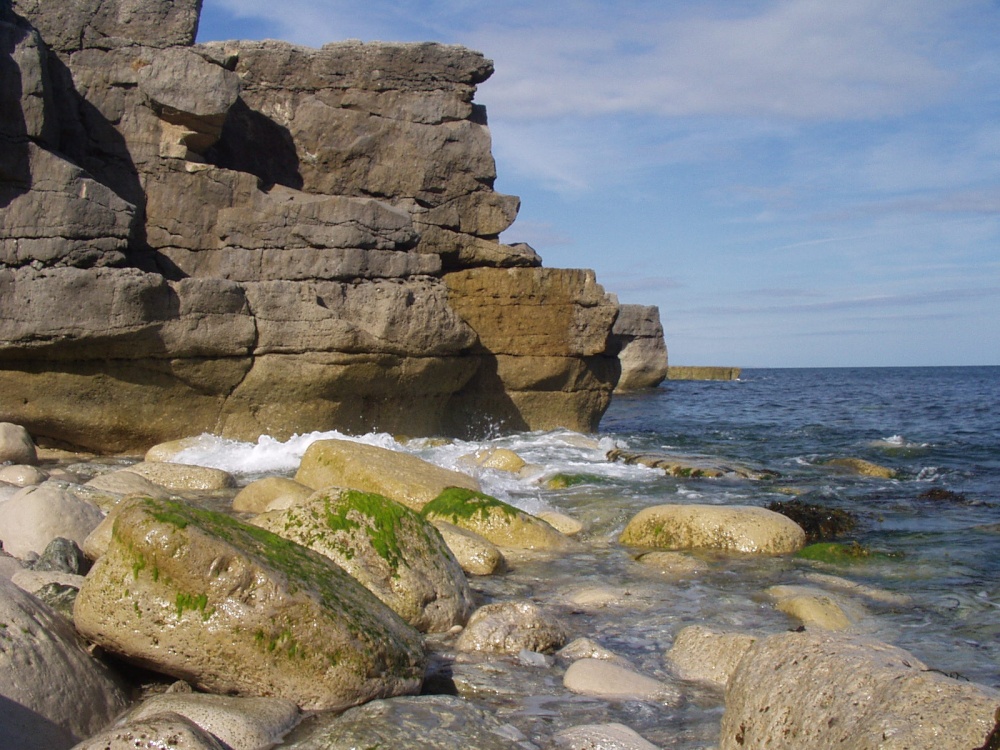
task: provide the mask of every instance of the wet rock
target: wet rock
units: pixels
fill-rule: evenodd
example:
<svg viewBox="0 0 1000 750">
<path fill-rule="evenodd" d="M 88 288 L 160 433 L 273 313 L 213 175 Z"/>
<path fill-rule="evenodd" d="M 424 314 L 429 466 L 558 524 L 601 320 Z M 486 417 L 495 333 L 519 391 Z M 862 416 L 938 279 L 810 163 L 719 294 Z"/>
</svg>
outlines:
<svg viewBox="0 0 1000 750">
<path fill-rule="evenodd" d="M 855 541 L 850 543 L 822 542 L 809 545 L 798 551 L 797 557 L 818 562 L 836 565 L 854 565 L 887 560 L 902 557 L 902 553 L 888 553 L 870 549 Z"/>
<path fill-rule="evenodd" d="M 242 698 L 230 696 L 193 693 L 168 693 L 152 696 L 129 713 L 125 720 L 130 725 L 168 713 L 178 714 L 186 718 L 233 750 L 268 750 L 301 720 L 298 708 L 292 701 L 276 698 Z"/>
<path fill-rule="evenodd" d="M 670 578 L 685 578 L 704 573 L 708 568 L 707 564 L 689 554 L 680 552 L 661 550 L 654 550 L 637 556 L 636 561 L 655 570 Z"/>
<path fill-rule="evenodd" d="M 644 509 L 629 521 L 620 537 L 620 542 L 630 546 L 671 550 L 686 549 L 713 549 L 723 551 L 772 555 L 793 553 L 805 544 L 805 534 L 799 526 L 784 516 L 762 508 L 750 506 L 679 505 L 660 505 Z"/>
<path fill-rule="evenodd" d="M 54 486 L 26 487 L 0 505 L 0 532 L 3 536 L 4 549 L 10 554 L 23 559 L 32 554 L 40 555 L 54 538 L 63 537 L 80 544 L 105 516 L 98 507 Z"/>
<path fill-rule="evenodd" d="M 896 592 L 866 585 L 837 576 L 813 572 L 805 574 L 804 578 L 808 581 L 827 588 L 842 591 L 853 596 L 862 597 L 873 603 L 885 605 L 908 606 L 913 603 L 913 598 L 904 593 Z"/>
<path fill-rule="evenodd" d="M 236 486 L 235 478 L 227 472 L 217 469 L 186 464 L 159 462 L 143 462 L 131 466 L 128 470 L 170 490 L 178 491 L 191 490 L 215 490 L 232 488 Z"/>
<path fill-rule="evenodd" d="M 337 486 L 381 494 L 418 511 L 449 487 L 460 487 L 479 491 L 479 482 L 467 475 L 438 467 L 409 454 L 345 440 L 321 440 L 311 444 L 304 454 L 294 480 L 316 490 Z"/>
<path fill-rule="evenodd" d="M 0 422 L 0 464 L 5 463 L 33 465 L 37 464 L 37 456 L 35 444 L 25 428 L 19 425 L 7 422 Z"/>
<path fill-rule="evenodd" d="M 439 695 L 380 699 L 337 715 L 323 714 L 307 720 L 286 739 L 282 747 L 291 750 L 354 750 L 358 748 L 425 748 L 429 750 L 453 750 L 457 748 L 475 748 L 479 750 L 529 750 L 533 747 L 519 731 L 510 725 L 501 723 L 495 716 L 458 697 Z"/>
<path fill-rule="evenodd" d="M 564 675 L 563 684 L 570 691 L 581 694 L 604 698 L 610 700 L 643 700 L 660 702 L 673 705 L 679 702 L 680 696 L 677 690 L 667 684 L 607 660 L 595 659 L 581 659 L 572 663 Z"/>
<path fill-rule="evenodd" d="M 95 493 L 94 500 L 104 511 L 109 512 L 124 498 L 129 495 L 140 495 L 160 499 L 167 499 L 173 494 L 165 487 L 131 470 L 125 469 L 101 474 L 87 481 L 83 486 Z"/>
<path fill-rule="evenodd" d="M 859 637 L 809 631 L 774 635 L 756 643 L 741 661 L 726 691 L 726 708 L 722 720 L 720 750 L 789 750 L 807 747 L 874 747 L 896 750 L 907 748 L 971 748 L 980 745 L 994 726 L 994 713 L 1000 701 L 1000 692 L 976 684 L 955 680 L 928 668 L 907 651 L 883 643 Z"/>
<path fill-rule="evenodd" d="M 118 513 L 110 546 L 91 571 L 77 599 L 74 612 L 76 627 L 86 637 L 127 660 L 188 681 L 204 691 L 287 698 L 307 710 L 339 709 L 375 698 L 418 691 L 425 666 L 420 635 L 328 558 L 271 533 L 223 515 L 171 501 L 139 499 Z"/>
<path fill-rule="evenodd" d="M 777 608 L 800 622 L 807 628 L 818 628 L 831 631 L 846 630 L 863 617 L 863 612 L 859 607 L 850 605 L 840 597 L 834 596 L 819 588 L 807 586 L 778 585 L 770 587 L 765 591 L 766 595 L 774 601 Z"/>
<path fill-rule="evenodd" d="M 895 478 L 896 474 L 895 470 L 858 458 L 850 457 L 832 459 L 826 462 L 823 465 L 842 471 L 862 476 L 886 479 L 890 479 Z"/>
<path fill-rule="evenodd" d="M 275 476 L 259 479 L 242 488 L 233 500 L 233 507 L 234 511 L 257 513 L 286 509 L 306 499 L 314 493 L 313 489 L 293 480 L 284 477 Z"/>
<path fill-rule="evenodd" d="M 527 601 L 513 600 L 484 605 L 474 612 L 456 643 L 458 651 L 475 651 L 495 653 L 517 654 L 524 649 L 541 653 L 551 653 L 563 646 L 567 639 L 566 630 L 559 621 L 536 605 Z"/>
<path fill-rule="evenodd" d="M 647 741 L 639 734 L 627 726 L 617 723 L 582 725 L 560 731 L 553 737 L 553 747 L 559 750 L 657 750 L 657 746 Z"/>
<path fill-rule="evenodd" d="M 805 531 L 807 544 L 842 535 L 855 529 L 858 521 L 856 515 L 848 511 L 824 507 L 819 505 L 804 503 L 798 500 L 793 500 L 785 502 L 777 501 L 768 504 L 767 509 L 784 515 L 797 523 Z"/>
<path fill-rule="evenodd" d="M 444 521 L 477 533 L 501 548 L 539 550 L 567 550 L 573 548 L 574 542 L 543 521 L 486 494 L 462 488 L 453 487 L 446 490 L 424 506 L 421 512 L 431 522 Z"/>
<path fill-rule="evenodd" d="M 965 495 L 946 489 L 938 487 L 934 487 L 918 494 L 918 499 L 934 501 L 935 502 L 945 502 L 964 505 L 970 503 Z"/>
<path fill-rule="evenodd" d="M 424 632 L 443 632 L 465 623 L 472 609 L 472 595 L 463 571 L 436 529 L 418 514 L 401 504 L 377 494 L 331 488 L 312 494 L 310 498 L 284 510 L 265 513 L 252 520 L 254 524 L 319 552 L 335 562 L 411 625 Z"/>
<path fill-rule="evenodd" d="M 72 540 L 58 537 L 48 544 L 38 559 L 30 565 L 31 569 L 35 571 L 49 571 L 85 575 L 90 568 L 90 563 L 86 558 L 78 544 Z"/>
<path fill-rule="evenodd" d="M 502 448 L 488 447 L 467 456 L 463 456 L 460 460 L 471 465 L 513 473 L 517 473 L 526 466 L 526 462 L 514 451 Z"/>
<path fill-rule="evenodd" d="M 724 690 L 741 659 L 758 639 L 750 634 L 720 632 L 701 625 L 693 625 L 684 628 L 677 634 L 671 647 L 665 656 L 666 663 L 677 677 L 684 680 L 703 683 Z"/>
<path fill-rule="evenodd" d="M 48 607 L 7 580 L 0 578 L 0 724 L 3 728 L 3 746 L 23 750 L 51 750 L 68 747 L 99 730 L 111 721 L 126 705 L 126 695 L 113 675 L 83 649 L 71 625 Z"/>
<path fill-rule="evenodd" d="M 0 467 L 0 482 L 4 482 L 15 486 L 22 487 L 41 484 L 48 478 L 48 474 L 38 469 L 37 467 L 26 464 L 13 464 L 15 465 Z"/>
<path fill-rule="evenodd" d="M 152 499 L 168 499 L 163 497 L 144 495 L 137 495 L 124 498 L 110 509 L 107 515 L 101 522 L 83 541 L 81 549 L 89 560 L 94 561 L 104 555 L 112 539 L 114 524 L 121 512 L 132 505 L 138 502 L 144 497 L 152 497 Z"/>
<path fill-rule="evenodd" d="M 66 619 L 68 623 L 73 623 L 73 608 L 82 582 L 82 578 L 78 582 L 74 582 L 70 585 L 63 580 L 47 583 L 32 593 L 37 598 Z"/>
<path fill-rule="evenodd" d="M 583 531 L 584 526 L 580 521 L 565 514 L 553 511 L 544 511 L 537 514 L 537 517 L 547 523 L 558 531 L 568 536 L 574 536 Z"/>
<path fill-rule="evenodd" d="M 176 713 L 162 713 L 146 718 L 128 722 L 124 725 L 112 727 L 101 732 L 73 747 L 72 750 L 137 750 L 138 748 L 154 750 L 166 749 L 173 750 L 237 750 L 237 748 L 229 748 L 189 719 Z"/>
<path fill-rule="evenodd" d="M 501 573 L 506 570 L 506 561 L 503 554 L 497 546 L 480 535 L 444 521 L 437 520 L 432 523 L 441 534 L 445 542 L 466 574 L 477 576 L 487 576 Z"/>
<path fill-rule="evenodd" d="M 749 479 L 771 479 L 781 476 L 776 472 L 731 464 L 723 464 L 708 458 L 655 453 L 634 453 L 615 448 L 607 453 L 608 460 L 663 470 L 667 475 L 680 478 L 717 478 L 725 476 L 732 476 Z"/>
<path fill-rule="evenodd" d="M 146 462 L 170 462 L 174 460 L 178 454 L 189 449 L 203 446 L 204 435 L 199 436 L 192 436 L 158 443 L 147 450 L 142 458 Z"/>
</svg>

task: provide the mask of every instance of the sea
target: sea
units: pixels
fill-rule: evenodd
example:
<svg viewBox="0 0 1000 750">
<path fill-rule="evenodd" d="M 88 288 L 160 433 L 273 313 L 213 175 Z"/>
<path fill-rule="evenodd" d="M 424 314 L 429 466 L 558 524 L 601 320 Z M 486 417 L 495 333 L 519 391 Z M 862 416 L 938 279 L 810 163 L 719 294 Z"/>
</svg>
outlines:
<svg viewBox="0 0 1000 750">
<path fill-rule="evenodd" d="M 562 430 L 493 435 L 478 441 L 415 439 L 378 433 L 350 437 L 333 432 L 243 443 L 206 435 L 174 460 L 218 467 L 236 474 L 243 483 L 271 474 L 292 475 L 307 445 L 318 438 L 341 437 L 409 452 L 441 466 L 474 472 L 487 492 L 532 513 L 553 509 L 582 521 L 581 550 L 555 559 L 517 560 L 506 575 L 472 580 L 479 601 L 526 597 L 552 609 L 574 637 L 587 637 L 629 660 L 641 673 L 676 684 L 665 655 L 677 633 L 689 624 L 762 635 L 795 628 L 798 623 L 776 609 L 764 590 L 778 584 L 815 586 L 844 595 L 857 632 L 907 649 L 930 668 L 958 678 L 1000 688 L 1000 367 L 933 367 L 921 368 L 744 369 L 736 381 L 667 381 L 653 390 L 616 395 L 594 436 Z M 637 553 L 616 543 L 626 521 L 647 506 L 677 503 L 766 506 L 792 500 L 853 513 L 858 526 L 836 539 L 873 553 L 845 562 L 823 563 L 792 556 L 768 557 L 694 553 L 704 565 L 699 573 L 677 577 L 636 561 Z M 546 657 L 454 665 L 451 675 L 460 692 L 495 712 L 531 745 L 572 724 L 616 721 L 628 725 L 659 747 L 701 749 L 714 745 L 723 708 L 721 694 L 695 686 L 684 686 L 680 705 L 658 705 L 637 701 L 609 702 L 568 693 L 561 685 L 561 661 Z M 609 460 L 611 450 L 686 457 L 777 473 L 766 479 L 673 477 L 661 470 Z M 519 474 L 470 467 L 468 456 L 488 446 L 516 451 L 530 465 Z M 858 475 L 827 464 L 837 458 L 860 458 L 895 471 L 892 479 Z M 556 475 L 573 476 L 570 486 L 553 487 Z M 854 585 L 876 594 L 852 597 Z"/>
</svg>

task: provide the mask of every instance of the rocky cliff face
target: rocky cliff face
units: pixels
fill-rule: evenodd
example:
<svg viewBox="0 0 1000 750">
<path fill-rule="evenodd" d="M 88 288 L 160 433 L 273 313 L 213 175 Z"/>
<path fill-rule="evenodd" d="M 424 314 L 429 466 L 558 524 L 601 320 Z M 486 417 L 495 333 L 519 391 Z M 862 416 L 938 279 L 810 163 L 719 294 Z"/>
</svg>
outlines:
<svg viewBox="0 0 1000 750">
<path fill-rule="evenodd" d="M 484 110 L 472 102 L 476 86 L 492 73 L 491 61 L 468 49 L 434 44 L 335 43 L 316 50 L 273 42 L 194 44 L 200 0 L 13 0 L 0 0 L 0 419 L 22 423 L 39 438 L 100 450 L 123 450 L 205 430 L 244 439 L 329 428 L 454 434 L 490 427 L 594 429 L 620 372 L 611 330 L 619 307 L 587 271 L 545 269 L 530 246 L 501 244 L 497 236 L 514 221 L 519 200 L 493 191 L 495 172 Z"/>
<path fill-rule="evenodd" d="M 623 391 L 654 387 L 660 384 L 668 375 L 668 356 L 657 306 L 622 305 L 613 326 L 613 338 L 620 347 L 621 374 L 616 390 Z"/>
</svg>

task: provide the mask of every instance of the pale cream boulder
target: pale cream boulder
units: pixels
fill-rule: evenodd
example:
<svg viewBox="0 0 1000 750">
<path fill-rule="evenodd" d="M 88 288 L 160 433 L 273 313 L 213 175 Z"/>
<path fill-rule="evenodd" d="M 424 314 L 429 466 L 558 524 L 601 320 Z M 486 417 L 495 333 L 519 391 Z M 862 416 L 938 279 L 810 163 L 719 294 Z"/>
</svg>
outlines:
<svg viewBox="0 0 1000 750">
<path fill-rule="evenodd" d="M 501 573 L 506 570 L 506 561 L 503 554 L 497 546 L 480 535 L 447 522 L 438 520 L 433 523 L 463 570 L 467 575 L 486 576 Z"/>
<path fill-rule="evenodd" d="M 164 442 L 156 444 L 147 450 L 144 456 L 144 462 L 168 462 L 173 461 L 178 454 L 186 450 L 202 446 L 204 443 L 205 436 L 193 436 Z"/>
<path fill-rule="evenodd" d="M 682 629 L 675 638 L 672 646 L 665 656 L 665 663 L 678 678 L 688 681 L 704 683 L 724 690 L 741 659 L 757 640 L 755 636 L 744 633 L 720 632 L 701 625 L 692 625 Z"/>
<path fill-rule="evenodd" d="M 241 512 L 260 513 L 287 508 L 306 499 L 314 493 L 313 489 L 291 479 L 278 476 L 271 476 L 254 481 L 242 488 L 233 500 L 233 510 Z"/>
<path fill-rule="evenodd" d="M 284 510 L 268 512 L 254 518 L 252 523 L 305 546 L 330 558 L 406 621 L 422 632 L 443 632 L 465 623 L 472 610 L 472 594 L 462 569 L 436 529 L 418 514 L 401 504 L 377 494 L 330 487 L 312 494 L 308 499 Z"/>
<path fill-rule="evenodd" d="M 153 696 L 128 713 L 128 724 L 146 720 L 168 713 L 180 714 L 233 750 L 269 750 L 302 718 L 295 703 L 286 699 L 266 697 L 240 697 L 177 691 Z"/>
<path fill-rule="evenodd" d="M 557 732 L 553 738 L 553 747 L 559 750 L 658 750 L 658 748 L 629 727 L 618 723 L 581 725 Z"/>
<path fill-rule="evenodd" d="M 75 602 L 74 621 L 82 635 L 122 658 L 187 681 L 201 689 L 215 693 L 287 698 L 306 710 L 340 709 L 375 698 L 417 692 L 421 685 L 425 659 L 420 635 L 328 558 L 264 530 L 222 515 L 173 501 L 139 499 L 118 513 L 109 547 L 90 572 Z"/>
<path fill-rule="evenodd" d="M 576 543 L 547 523 L 491 496 L 463 488 L 453 487 L 444 491 L 432 501 L 425 505 L 421 513 L 433 523 L 444 521 L 476 533 L 503 549 L 514 549 L 544 551 L 556 551 L 572 549 Z"/>
<path fill-rule="evenodd" d="M 563 680 L 564 686 L 572 692 L 612 700 L 639 700 L 654 701 L 672 705 L 678 703 L 680 697 L 677 690 L 665 683 L 609 660 L 601 659 L 581 659 L 572 663 L 565 673 Z"/>
<path fill-rule="evenodd" d="M 127 469 L 101 474 L 83 484 L 83 489 L 92 492 L 93 501 L 106 512 L 110 512 L 120 503 L 122 499 L 130 495 L 139 495 L 161 499 L 168 499 L 173 493 L 165 487 L 137 473 Z"/>
<path fill-rule="evenodd" d="M 20 487 L 23 487 L 40 484 L 48 478 L 48 474 L 34 466 L 27 464 L 16 464 L 0 468 L 0 482 L 6 483 Z"/>
<path fill-rule="evenodd" d="M 529 601 L 523 600 L 511 600 L 484 605 L 474 612 L 456 643 L 458 651 L 516 654 L 523 650 L 545 653 L 555 651 L 565 644 L 567 636 L 564 626 L 551 614 Z"/>
<path fill-rule="evenodd" d="M 238 750 L 225 746 L 217 739 L 186 717 L 172 712 L 167 712 L 146 718 L 128 722 L 105 730 L 73 747 L 72 750 L 136 750 L 140 748 L 179 750 Z"/>
<path fill-rule="evenodd" d="M 91 560 L 97 560 L 104 554 L 111 543 L 115 521 L 120 513 L 132 505 L 142 500 L 144 496 L 137 495 L 124 497 L 110 509 L 104 519 L 87 536 L 79 546 L 86 557 Z M 168 499 L 160 496 L 145 496 L 155 499 Z"/>
<path fill-rule="evenodd" d="M 214 468 L 167 462 L 144 462 L 129 467 L 129 471 L 138 474 L 154 483 L 175 491 L 198 490 L 217 490 L 236 487 L 235 479 L 227 472 Z"/>
<path fill-rule="evenodd" d="M 537 518 L 541 519 L 550 525 L 558 531 L 568 536 L 574 536 L 582 532 L 584 527 L 582 522 L 568 515 L 555 511 L 544 511 L 537 514 Z"/>
<path fill-rule="evenodd" d="M 888 467 L 882 466 L 866 460 L 854 457 L 845 457 L 828 460 L 824 465 L 843 472 L 848 473 L 875 478 L 890 479 L 895 478 L 896 471 Z"/>
<path fill-rule="evenodd" d="M 835 595 L 815 586 L 787 585 L 776 585 L 765 590 L 765 594 L 774 602 L 777 609 L 794 618 L 807 628 L 818 628 L 831 631 L 840 631 L 848 629 L 858 622 L 864 615 L 862 608 L 849 602 L 843 597 Z"/>
<path fill-rule="evenodd" d="M 449 487 L 460 487 L 479 491 L 479 483 L 468 475 L 442 468 L 409 454 L 351 441 L 330 439 L 313 442 L 304 454 L 294 480 L 316 490 L 336 486 L 380 494 L 418 511 Z"/>
<path fill-rule="evenodd" d="M 0 422 L 0 464 L 6 463 L 34 465 L 38 462 L 35 444 L 27 430 L 22 426 L 8 422 Z"/>
<path fill-rule="evenodd" d="M 0 505 L 0 535 L 4 548 L 9 554 L 22 559 L 33 553 L 40 555 L 54 538 L 63 537 L 71 540 L 82 546 L 83 541 L 104 518 L 104 513 L 96 506 L 56 486 L 44 485 L 26 487 Z"/>
<path fill-rule="evenodd" d="M 953 679 L 924 665 L 907 651 L 871 639 L 816 631 L 779 633 L 757 642 L 741 660 L 728 685 L 719 746 L 720 750 L 864 749 L 899 750 L 906 748 L 974 748 L 982 746 L 995 724 L 994 714 L 1000 702 L 1000 692 L 983 686 Z"/>
<path fill-rule="evenodd" d="M 805 534 L 801 527 L 786 517 L 766 509 L 752 506 L 691 505 L 660 505 L 644 509 L 629 521 L 619 538 L 622 544 L 636 547 L 672 550 L 691 549 L 707 549 L 731 552 L 776 555 L 793 553 L 805 545 Z"/>
<path fill-rule="evenodd" d="M 509 449 L 493 447 L 488 447 L 471 454 L 461 457 L 460 461 L 467 465 L 507 472 L 516 474 L 528 464 L 515 452 Z"/>
<path fill-rule="evenodd" d="M 21 750 L 56 750 L 69 747 L 103 728 L 126 706 L 127 698 L 122 686 L 110 671 L 85 651 L 71 625 L 45 605 L 0 576 L 0 725 L 3 729 L 0 741 L 4 746 Z"/>
</svg>

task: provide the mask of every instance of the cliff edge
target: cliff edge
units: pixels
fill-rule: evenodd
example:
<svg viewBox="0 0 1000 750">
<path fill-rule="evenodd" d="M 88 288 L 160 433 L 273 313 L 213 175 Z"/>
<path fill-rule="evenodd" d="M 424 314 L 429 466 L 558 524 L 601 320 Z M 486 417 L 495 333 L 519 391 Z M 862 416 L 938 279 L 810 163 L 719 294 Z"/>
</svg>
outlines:
<svg viewBox="0 0 1000 750">
<path fill-rule="evenodd" d="M 495 169 L 485 111 L 473 101 L 476 87 L 492 74 L 492 63 L 476 51 L 437 44 L 335 43 L 316 50 L 272 41 L 195 44 L 200 0 L 0 0 L 0 420 L 21 423 L 40 440 L 103 451 L 122 451 L 204 431 L 242 439 L 326 429 L 460 435 L 495 429 L 595 429 L 620 374 L 612 331 L 619 306 L 587 270 L 545 269 L 529 245 L 503 245 L 498 238 L 517 216 L 518 198 L 494 192 Z"/>
</svg>

